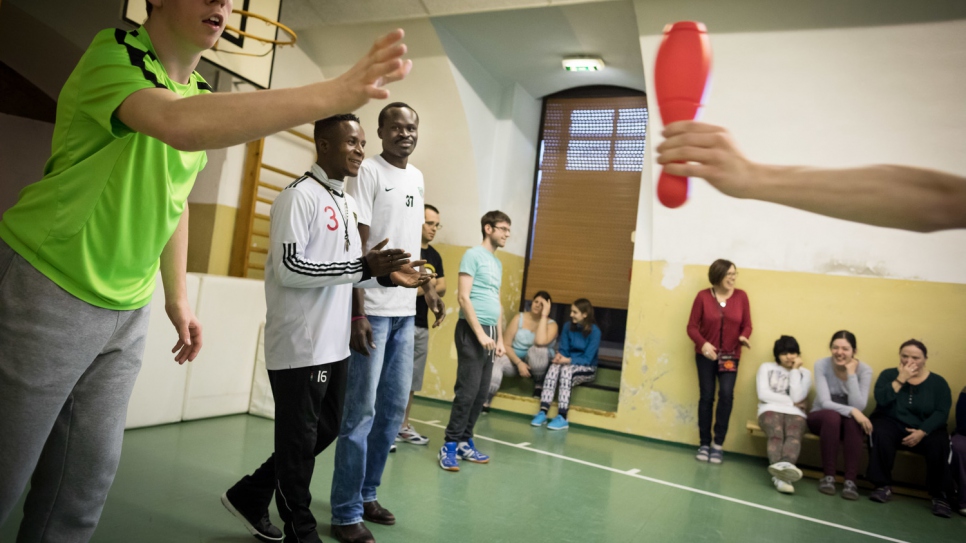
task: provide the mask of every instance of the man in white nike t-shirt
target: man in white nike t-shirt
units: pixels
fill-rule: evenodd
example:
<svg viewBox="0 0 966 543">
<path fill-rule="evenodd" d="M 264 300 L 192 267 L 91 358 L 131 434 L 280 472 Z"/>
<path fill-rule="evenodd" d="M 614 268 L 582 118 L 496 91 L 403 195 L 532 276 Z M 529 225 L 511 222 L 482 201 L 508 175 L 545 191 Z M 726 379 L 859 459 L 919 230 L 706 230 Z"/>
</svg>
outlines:
<svg viewBox="0 0 966 543">
<path fill-rule="evenodd" d="M 381 250 L 384 242 L 364 253 L 357 229 L 355 202 L 343 191 L 345 177 L 356 174 L 364 157 L 365 135 L 356 115 L 344 114 L 316 121 L 315 136 L 318 158 L 311 170 L 282 190 L 271 207 L 270 245 L 265 270 L 267 313 L 265 329 L 265 358 L 275 402 L 275 449 L 273 455 L 253 473 L 243 478 L 222 496 L 222 502 L 260 541 L 318 541 L 315 518 L 311 512 L 309 488 L 317 455 L 337 438 L 342 415 L 348 367 L 352 288 L 402 285 L 410 288 L 374 288 L 370 290 L 411 290 L 426 282 L 408 263 L 407 252 L 400 249 Z M 274 494 L 285 498 L 276 500 L 284 525 L 284 535 L 269 522 L 268 508 Z"/>
<path fill-rule="evenodd" d="M 416 292 L 410 289 L 355 290 L 351 343 L 352 351 L 346 391 L 347 402 L 337 445 L 331 496 L 333 535 L 343 542 L 373 541 L 371 534 L 352 532 L 357 537 L 342 537 L 341 526 L 352 526 L 365 521 L 390 525 L 395 523 L 395 517 L 376 501 L 376 493 L 388 455 L 405 413 L 413 372 L 414 323 Z M 356 179 L 347 179 L 347 191 L 357 202 L 359 213 L 359 233 L 364 245 L 369 248 L 374 242 L 389 238 L 389 246 L 401 248 L 414 255 L 421 250 L 421 228 L 424 221 L 423 176 L 408 160 L 418 141 L 418 115 L 410 106 L 398 102 L 387 105 L 380 113 L 378 134 L 383 146 L 382 154 L 365 160 Z M 441 319 L 445 308 L 432 287 L 425 294 L 428 307 Z"/>
</svg>

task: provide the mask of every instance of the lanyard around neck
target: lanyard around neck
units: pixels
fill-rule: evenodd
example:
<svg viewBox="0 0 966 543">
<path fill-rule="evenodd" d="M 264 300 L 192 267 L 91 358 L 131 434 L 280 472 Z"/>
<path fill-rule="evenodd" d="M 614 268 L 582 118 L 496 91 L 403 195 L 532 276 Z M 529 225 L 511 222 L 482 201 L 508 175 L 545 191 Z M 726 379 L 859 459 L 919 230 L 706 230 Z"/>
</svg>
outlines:
<svg viewBox="0 0 966 543">
<path fill-rule="evenodd" d="M 343 219 L 344 233 L 344 243 L 345 251 L 348 252 L 350 245 L 350 240 L 348 230 L 348 220 L 349 212 L 347 199 L 345 197 L 344 192 L 341 196 L 345 207 L 345 211 L 343 214 L 343 210 L 339 205 L 336 199 L 336 192 L 328 186 L 321 180 L 310 173 L 311 177 L 319 183 L 329 194 Z"/>
</svg>

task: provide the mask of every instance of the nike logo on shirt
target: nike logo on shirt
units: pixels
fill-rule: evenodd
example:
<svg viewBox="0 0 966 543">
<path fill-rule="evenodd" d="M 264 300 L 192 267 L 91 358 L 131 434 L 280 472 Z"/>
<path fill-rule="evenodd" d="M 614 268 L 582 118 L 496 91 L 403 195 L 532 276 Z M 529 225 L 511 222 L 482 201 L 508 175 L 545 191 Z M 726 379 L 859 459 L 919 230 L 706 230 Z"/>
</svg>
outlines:
<svg viewBox="0 0 966 543">
<path fill-rule="evenodd" d="M 385 188 L 384 190 L 387 192 L 393 190 L 394 190 L 395 187 L 391 187 L 393 188 Z"/>
</svg>

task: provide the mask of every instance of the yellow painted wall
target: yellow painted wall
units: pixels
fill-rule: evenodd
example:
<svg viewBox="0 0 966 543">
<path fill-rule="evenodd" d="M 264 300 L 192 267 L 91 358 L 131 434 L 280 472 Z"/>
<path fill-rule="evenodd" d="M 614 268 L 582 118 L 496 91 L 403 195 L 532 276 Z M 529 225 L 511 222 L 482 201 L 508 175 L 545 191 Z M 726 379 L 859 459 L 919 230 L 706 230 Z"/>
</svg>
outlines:
<svg viewBox="0 0 966 543">
<path fill-rule="evenodd" d="M 229 263 L 237 208 L 220 204 L 193 203 L 189 202 L 190 215 L 189 226 L 188 272 L 205 273 L 217 275 L 228 275 Z"/>
<path fill-rule="evenodd" d="M 430 343 L 423 388 L 419 395 L 426 397 L 449 400 L 453 400 L 453 388 L 456 378 L 457 356 L 453 339 L 458 317 L 457 288 L 459 264 L 463 254 L 471 247 L 441 244 L 433 244 L 443 259 L 447 285 L 447 291 L 444 298 L 448 314 L 443 324 L 438 328 L 430 328 Z M 497 255 L 503 265 L 502 300 L 504 315 L 512 315 L 519 310 L 524 264 L 524 258 L 498 250 Z"/>
<path fill-rule="evenodd" d="M 955 398 L 966 383 L 966 333 L 966 285 L 742 269 L 737 285 L 749 294 L 754 328 L 751 349 L 743 352 L 726 450 L 764 456 L 764 441 L 751 437 L 744 428 L 746 421 L 756 419 L 755 376 L 760 363 L 772 360 L 771 345 L 782 333 L 795 336 L 802 347 L 805 366 L 811 369 L 815 361 L 828 355 L 829 337 L 840 328 L 856 333 L 859 359 L 871 365 L 875 373 L 898 364 L 898 346 L 908 338 L 919 338 L 930 350 L 928 367 L 948 380 Z M 613 417 L 571 409 L 572 422 L 640 436 L 697 445 L 697 412 L 698 390 L 692 343 L 685 330 L 695 293 L 708 286 L 706 266 L 685 266 L 679 284 L 665 289 L 665 262 L 634 262 L 619 411 Z M 422 396 L 451 400 L 457 357 L 453 343 L 454 313 L 441 328 L 431 331 L 429 355 Z M 511 311 L 517 311 L 523 258 L 501 254 L 504 265 L 504 304 Z M 445 299 L 449 308 L 456 308 L 455 280 L 458 261 L 466 247 L 439 246 L 452 282 Z M 493 407 L 528 414 L 536 409 L 535 399 L 496 397 Z M 875 408 L 871 397 L 867 414 Z"/>
</svg>

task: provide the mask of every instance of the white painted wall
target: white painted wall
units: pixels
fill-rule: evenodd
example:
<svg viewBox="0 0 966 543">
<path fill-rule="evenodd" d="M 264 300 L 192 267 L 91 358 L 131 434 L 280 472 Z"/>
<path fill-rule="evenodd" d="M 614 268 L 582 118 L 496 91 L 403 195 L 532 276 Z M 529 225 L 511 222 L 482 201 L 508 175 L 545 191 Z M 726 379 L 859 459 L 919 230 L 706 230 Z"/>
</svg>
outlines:
<svg viewBox="0 0 966 543">
<path fill-rule="evenodd" d="M 836 167 L 880 163 L 919 165 L 966 175 L 966 20 L 891 26 L 714 34 L 711 26 L 714 83 L 703 120 L 728 127 L 747 156 L 762 162 Z M 739 267 L 852 275 L 867 275 L 966 284 L 966 231 L 919 234 L 849 223 L 775 205 L 725 197 L 700 180 L 693 181 L 690 203 L 674 211 L 664 208 L 650 197 L 653 182 L 645 176 L 646 192 L 642 197 L 635 260 L 664 260 L 676 264 L 706 264 L 720 257 L 732 259 Z M 641 46 L 647 74 L 651 73 L 660 35 L 641 35 Z M 644 3 L 638 3 L 639 28 L 654 28 L 647 16 Z M 662 126 L 655 98 L 650 133 L 659 134 Z M 653 98 L 653 82 L 648 79 L 648 92 Z M 649 142 L 649 148 L 661 141 L 658 137 Z"/>
<path fill-rule="evenodd" d="M 445 49 L 470 131 L 477 172 L 480 217 L 488 211 L 498 209 L 510 216 L 516 233 L 509 238 L 505 251 L 524 257 L 526 251 L 528 224 L 530 216 L 537 143 L 540 121 L 541 101 L 533 97 L 518 84 L 505 85 L 498 81 L 441 25 L 434 25 L 441 43 Z M 473 245 L 479 242 L 479 233 L 475 232 L 473 238 L 457 242 L 464 245 Z"/>
<path fill-rule="evenodd" d="M 199 176 L 189 199 L 190 203 L 215 204 L 238 208 L 245 157 L 245 144 L 208 152 L 209 164 Z M 287 88 L 300 86 L 324 80 L 323 72 L 298 45 L 278 48 L 275 56 L 272 88 Z M 281 135 L 270 139 L 266 144 L 263 162 L 300 174 L 307 170 L 315 160 L 313 145 L 290 135 Z M 223 72 L 220 77 L 231 79 L 230 84 L 219 86 L 219 92 L 253 92 L 256 88 Z M 311 124 L 297 129 L 306 134 L 312 134 Z M 270 182 L 281 182 L 285 180 L 272 178 Z"/>
<path fill-rule="evenodd" d="M 474 245 L 480 243 L 479 224 L 480 197 L 477 190 L 478 174 L 471 135 L 474 129 L 468 123 L 449 61 L 432 24 L 426 18 L 392 23 L 348 25 L 327 28 L 325 33 L 306 34 L 303 48 L 327 75 L 335 76 L 344 72 L 369 49 L 377 37 L 399 26 L 404 28 L 409 52 L 407 56 L 414 60 L 414 68 L 407 78 L 390 86 L 390 101 L 408 102 L 420 115 L 419 144 L 409 161 L 423 172 L 425 180 L 425 200 L 440 208 L 445 228 L 437 235 L 436 244 Z M 367 157 L 381 153 L 381 143 L 376 134 L 378 113 L 387 102 L 372 102 L 355 113 L 361 117 L 368 141 Z"/>
<path fill-rule="evenodd" d="M 542 109 L 542 101 L 531 96 L 518 83 L 506 89 L 505 99 L 509 110 L 508 118 L 499 119 L 495 135 L 496 153 L 494 157 L 494 176 L 490 184 L 489 200 L 493 208 L 499 207 L 513 219 L 514 233 L 507 242 L 506 250 L 514 255 L 525 256 L 532 203 L 537 151 Z"/>
</svg>

